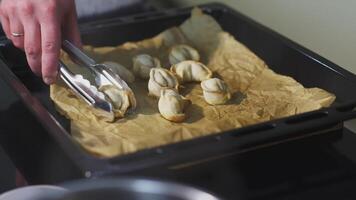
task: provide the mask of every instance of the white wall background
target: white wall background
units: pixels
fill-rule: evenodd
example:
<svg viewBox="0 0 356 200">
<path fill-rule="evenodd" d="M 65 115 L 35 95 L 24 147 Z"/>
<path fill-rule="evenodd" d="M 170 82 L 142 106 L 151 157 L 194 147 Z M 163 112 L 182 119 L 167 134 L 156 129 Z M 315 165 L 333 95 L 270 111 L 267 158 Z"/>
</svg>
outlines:
<svg viewBox="0 0 356 200">
<path fill-rule="evenodd" d="M 355 73 L 356 73 L 356 0 L 217 0 L 213 1 L 207 0 L 174 0 L 174 2 L 181 6 L 185 6 L 211 2 L 221 2 L 228 5 L 259 22 L 271 28 L 304 46 L 318 53 L 339 65 Z"/>
</svg>

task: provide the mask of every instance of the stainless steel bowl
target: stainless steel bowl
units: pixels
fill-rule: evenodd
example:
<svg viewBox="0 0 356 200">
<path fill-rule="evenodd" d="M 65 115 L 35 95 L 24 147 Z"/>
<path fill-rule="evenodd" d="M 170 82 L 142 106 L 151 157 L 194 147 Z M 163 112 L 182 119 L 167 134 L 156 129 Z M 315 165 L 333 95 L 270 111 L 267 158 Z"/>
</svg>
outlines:
<svg viewBox="0 0 356 200">
<path fill-rule="evenodd" d="M 68 192 L 66 189 L 61 187 L 49 185 L 36 185 L 34 186 L 30 186 L 18 188 L 7 192 L 0 195 L 0 200 L 54 200 L 60 197 L 61 197 Z"/>
<path fill-rule="evenodd" d="M 62 185 L 63 187 L 68 189 L 68 193 L 58 199 L 59 200 L 97 200 L 101 199 L 124 200 L 218 200 L 221 199 L 207 192 L 191 187 L 175 183 L 156 180 L 129 178 L 118 178 L 114 179 L 95 179 L 78 181 Z"/>
</svg>

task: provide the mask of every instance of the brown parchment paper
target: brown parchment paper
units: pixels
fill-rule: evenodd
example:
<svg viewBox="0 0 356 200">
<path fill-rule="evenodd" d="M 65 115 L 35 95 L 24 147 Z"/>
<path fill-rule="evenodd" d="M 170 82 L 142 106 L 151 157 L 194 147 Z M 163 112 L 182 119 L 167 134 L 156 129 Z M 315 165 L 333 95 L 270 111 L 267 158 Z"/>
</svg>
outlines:
<svg viewBox="0 0 356 200">
<path fill-rule="evenodd" d="M 211 17 L 202 13 L 200 9 L 193 9 L 191 17 L 180 26 L 169 29 L 153 38 L 137 42 L 129 42 L 117 47 L 106 47 L 98 48 L 86 47 L 86 51 L 98 61 L 115 61 L 131 69 L 132 65 L 131 57 L 140 53 L 148 53 L 159 58 L 168 67 L 168 50 L 172 45 L 185 43 L 194 47 L 200 52 L 203 62 L 213 71 L 215 76 L 224 79 L 232 91 L 232 100 L 226 105 L 212 106 L 205 103 L 199 83 L 184 85 L 179 91 L 193 102 L 186 110 L 188 117 L 184 123 L 172 123 L 162 118 L 158 111 L 157 104 L 158 100 L 147 96 L 147 81 L 137 79 L 131 86 L 136 95 L 138 106 L 137 112 L 113 123 L 107 123 L 95 116 L 89 106 L 77 97 L 66 87 L 61 82 L 51 86 L 51 97 L 60 112 L 71 120 L 71 131 L 73 138 L 87 150 L 99 156 L 108 157 L 137 151 L 143 149 L 176 142 L 261 122 L 322 108 L 328 106 L 335 100 L 335 96 L 319 88 L 313 88 L 307 89 L 290 77 L 279 75 L 270 70 L 266 64 L 252 52 L 228 33 L 223 31 L 217 22 Z M 61 56 L 74 71 L 87 74 L 83 69 L 79 69 L 65 56 Z"/>
</svg>

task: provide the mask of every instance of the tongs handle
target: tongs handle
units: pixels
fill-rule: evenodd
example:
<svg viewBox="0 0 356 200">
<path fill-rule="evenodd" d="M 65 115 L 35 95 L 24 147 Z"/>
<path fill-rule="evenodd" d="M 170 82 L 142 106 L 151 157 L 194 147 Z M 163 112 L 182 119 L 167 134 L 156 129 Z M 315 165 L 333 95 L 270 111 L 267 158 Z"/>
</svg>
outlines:
<svg viewBox="0 0 356 200">
<path fill-rule="evenodd" d="M 88 67 L 92 67 L 96 65 L 96 62 L 82 51 L 82 50 L 78 48 L 68 40 L 64 40 L 62 43 L 62 47 L 65 52 L 73 59 L 81 64 L 83 64 L 87 66 Z"/>
</svg>

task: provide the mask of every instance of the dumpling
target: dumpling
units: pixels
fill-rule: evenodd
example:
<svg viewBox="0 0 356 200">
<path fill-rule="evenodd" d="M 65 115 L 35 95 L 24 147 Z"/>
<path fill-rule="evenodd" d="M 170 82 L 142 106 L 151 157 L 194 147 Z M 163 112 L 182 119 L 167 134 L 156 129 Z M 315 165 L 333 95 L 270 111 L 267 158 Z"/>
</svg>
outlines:
<svg viewBox="0 0 356 200">
<path fill-rule="evenodd" d="M 135 75 L 143 79 L 147 79 L 149 78 L 150 70 L 153 68 L 160 68 L 161 66 L 160 60 L 147 54 L 141 54 L 136 56 L 133 59 L 133 71 Z"/>
<path fill-rule="evenodd" d="M 116 119 L 117 118 L 123 118 L 128 109 L 132 106 L 134 107 L 136 102 L 132 100 L 132 95 L 133 95 L 130 91 L 122 90 L 119 89 L 114 86 L 110 85 L 105 85 L 99 88 L 99 90 L 105 94 L 112 104 Z"/>
<path fill-rule="evenodd" d="M 183 61 L 188 60 L 198 61 L 200 60 L 200 56 L 197 50 L 187 45 L 175 45 L 177 46 L 173 46 L 169 54 L 169 61 L 171 65 L 173 65 Z"/>
<path fill-rule="evenodd" d="M 203 90 L 203 92 L 204 98 L 206 102 L 212 105 L 225 104 L 231 97 L 231 95 L 227 86 L 225 82 L 217 78 L 212 78 L 201 82 L 201 86 Z"/>
<path fill-rule="evenodd" d="M 177 64 L 176 64 L 171 67 L 171 71 L 178 76 L 180 82 L 184 83 L 185 82 L 195 82 L 193 81 L 200 82 L 206 80 L 212 77 L 212 71 L 203 64 L 199 62 L 193 61 L 183 61 Z"/>
<path fill-rule="evenodd" d="M 135 76 L 125 67 L 118 63 L 109 61 L 107 61 L 103 63 L 103 64 L 110 68 L 113 72 L 117 74 L 125 81 L 129 83 L 131 83 L 135 81 Z"/>
<path fill-rule="evenodd" d="M 150 78 L 148 84 L 149 95 L 152 96 L 160 97 L 161 91 L 163 89 L 167 88 L 177 90 L 179 85 L 178 81 L 174 74 L 168 70 L 161 68 L 152 68 L 150 72 Z"/>
<path fill-rule="evenodd" d="M 184 113 L 184 109 L 192 102 L 188 99 L 187 99 L 179 94 L 174 90 L 170 89 L 164 89 L 162 90 L 161 91 L 161 95 L 158 104 L 158 108 L 161 115 L 166 119 L 173 122 L 182 122 L 186 118 L 186 114 Z"/>
</svg>

